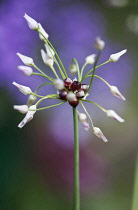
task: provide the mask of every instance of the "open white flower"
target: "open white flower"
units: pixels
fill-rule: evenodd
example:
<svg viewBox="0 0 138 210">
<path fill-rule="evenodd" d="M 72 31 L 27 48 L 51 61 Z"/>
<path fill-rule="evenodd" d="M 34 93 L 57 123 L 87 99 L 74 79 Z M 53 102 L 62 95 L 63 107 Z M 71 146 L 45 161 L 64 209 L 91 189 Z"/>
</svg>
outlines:
<svg viewBox="0 0 138 210">
<path fill-rule="evenodd" d="M 29 66 L 33 66 L 34 64 L 34 62 L 32 58 L 26 56 L 19 53 L 17 53 L 17 57 L 18 55 L 19 57 L 25 65 Z"/>
<path fill-rule="evenodd" d="M 43 29 L 42 25 L 40 23 L 38 23 L 39 29 L 40 32 L 43 34 L 43 36 L 39 33 L 39 38 L 40 38 L 40 40 L 45 41 L 45 38 L 48 39 L 49 36 L 46 31 Z M 44 37 L 46 37 L 44 38 Z"/>
<path fill-rule="evenodd" d="M 20 123 L 18 126 L 20 128 L 21 128 L 28 122 L 33 119 L 33 115 L 34 115 L 36 111 L 31 111 L 29 110 L 24 118 Z M 29 107 L 29 109 L 36 110 L 36 105 L 33 105 Z"/>
<path fill-rule="evenodd" d="M 110 92 L 115 96 L 123 100 L 127 100 L 125 98 L 120 92 L 116 86 L 110 86 Z"/>
<path fill-rule="evenodd" d="M 31 30 L 38 30 L 39 27 L 37 22 L 32 18 L 25 13 L 24 17 L 26 20 L 28 25 Z"/>
<path fill-rule="evenodd" d="M 54 81 L 54 85 L 57 90 L 61 90 L 64 89 L 64 84 L 63 80 L 59 79 L 55 79 Z"/>
<path fill-rule="evenodd" d="M 107 116 L 116 120 L 122 123 L 125 121 L 125 120 L 118 115 L 114 110 L 107 110 L 106 112 Z"/>
<path fill-rule="evenodd" d="M 31 76 L 33 72 L 32 68 L 27 66 L 18 66 L 18 69 L 23 72 L 26 76 Z"/>
<path fill-rule="evenodd" d="M 27 113 L 28 111 L 28 106 L 26 105 L 14 105 L 13 108 L 23 114 Z"/>
<path fill-rule="evenodd" d="M 93 132 L 97 137 L 101 138 L 104 142 L 108 142 L 108 141 L 100 129 L 101 128 L 95 127 L 93 127 Z"/>
<path fill-rule="evenodd" d="M 45 51 L 42 49 L 41 50 L 41 54 L 43 62 L 51 68 L 53 67 L 54 63 L 53 59 L 47 55 Z"/>
<path fill-rule="evenodd" d="M 95 48 L 101 51 L 102 50 L 103 50 L 105 46 L 105 42 L 103 40 L 102 41 L 100 37 L 97 37 L 95 41 Z"/>
<path fill-rule="evenodd" d="M 87 56 L 85 60 L 87 64 L 93 64 L 95 61 L 96 54 L 92 54 L 92 55 Z"/>
<path fill-rule="evenodd" d="M 82 113 L 78 113 L 78 118 L 81 123 L 84 127 L 85 130 L 88 130 L 90 128 L 87 118 L 86 114 Z"/>
<path fill-rule="evenodd" d="M 117 62 L 121 56 L 127 52 L 127 49 L 123 50 L 117 53 L 110 55 L 109 61 L 112 62 Z"/>
<path fill-rule="evenodd" d="M 18 88 L 20 92 L 21 91 L 24 95 L 29 95 L 33 92 L 32 91 L 29 87 L 21 85 L 15 82 L 11 83 Z"/>
</svg>

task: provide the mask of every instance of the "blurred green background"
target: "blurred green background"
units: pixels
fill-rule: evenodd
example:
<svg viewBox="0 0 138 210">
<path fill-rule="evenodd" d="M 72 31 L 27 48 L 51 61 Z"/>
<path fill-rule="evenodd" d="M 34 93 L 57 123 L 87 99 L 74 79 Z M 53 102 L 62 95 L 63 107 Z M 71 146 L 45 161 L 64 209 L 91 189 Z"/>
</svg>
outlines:
<svg viewBox="0 0 138 210">
<path fill-rule="evenodd" d="M 21 130 L 17 126 L 24 116 L 12 109 L 14 104 L 25 104 L 28 99 L 12 87 L 12 80 L 28 86 L 36 87 L 37 79 L 27 78 L 15 69 L 21 64 L 16 55 L 16 51 L 37 59 L 42 64 L 39 51 L 43 46 L 35 33 L 30 31 L 22 17 L 25 12 L 42 23 L 49 34 L 52 42 L 63 59 L 67 70 L 73 56 L 76 56 L 81 64 L 87 55 L 95 52 L 93 45 L 95 37 L 99 35 L 106 41 L 106 48 L 101 58 L 102 63 L 108 59 L 110 54 L 115 53 L 123 49 L 128 49 L 127 55 L 125 55 L 117 62 L 104 67 L 104 72 L 96 71 L 106 79 L 110 84 L 117 85 L 127 99 L 125 103 L 111 96 L 106 89 L 101 91 L 104 86 L 97 82 L 92 90 L 96 92 L 90 97 L 105 107 L 116 110 L 126 121 L 123 125 L 107 119 L 102 112 L 99 113 L 97 108 L 88 107 L 89 113 L 94 119 L 96 126 L 100 127 L 109 140 L 106 144 L 92 135 L 91 129 L 87 132 L 80 131 L 81 142 L 80 147 L 81 210 L 117 210 L 131 210 L 134 179 L 135 165 L 136 156 L 138 148 L 138 113 L 137 109 L 138 103 L 137 91 L 138 87 L 138 61 L 137 57 L 138 53 L 138 2 L 133 0 L 100 0 L 90 1 L 54 0 L 30 1 L 12 0 L 0 0 L 0 38 L 1 42 L 0 57 L 1 64 L 0 73 L 0 94 L 1 98 L 0 109 L 0 209 L 5 210 L 41 210 L 48 209 L 53 210 L 72 209 L 73 145 L 72 147 L 73 135 L 72 130 L 73 125 L 71 119 L 68 120 L 68 115 L 71 115 L 71 107 L 66 104 L 57 108 L 40 112 L 36 114 L 35 118 Z"/>
</svg>

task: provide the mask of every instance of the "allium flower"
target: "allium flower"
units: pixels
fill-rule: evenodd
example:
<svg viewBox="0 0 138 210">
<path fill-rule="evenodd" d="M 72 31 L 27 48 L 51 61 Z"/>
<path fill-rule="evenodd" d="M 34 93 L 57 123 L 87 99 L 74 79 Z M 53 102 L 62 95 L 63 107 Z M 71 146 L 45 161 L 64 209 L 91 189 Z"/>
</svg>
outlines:
<svg viewBox="0 0 138 210">
<path fill-rule="evenodd" d="M 92 55 L 87 56 L 85 60 L 87 64 L 93 64 L 95 61 L 96 54 L 92 54 Z"/>
<path fill-rule="evenodd" d="M 26 14 L 25 13 L 24 17 L 26 20 L 30 29 L 33 30 L 37 30 L 39 27 L 38 23 L 32 18 Z"/>
<path fill-rule="evenodd" d="M 101 52 L 105 46 L 105 42 L 98 37 L 95 42 L 95 46 L 98 51 L 98 55 L 92 54 L 86 57 L 85 62 L 80 70 L 77 60 L 73 57 L 72 62 L 70 69 L 70 73 L 72 68 L 74 72 L 78 74 L 78 78 L 72 79 L 68 77 L 68 74 L 58 54 L 52 44 L 48 39 L 48 35 L 42 27 L 39 23 L 39 28 L 35 30 L 37 30 L 42 39 L 45 43 L 46 52 L 43 50 L 41 50 L 42 59 L 46 65 L 49 65 L 57 79 L 50 77 L 34 64 L 33 59 L 23 55 L 17 54 L 26 65 L 32 65 L 39 73 L 32 72 L 31 75 L 37 75 L 41 76 L 50 81 L 51 82 L 44 83 L 39 86 L 34 93 L 33 93 L 29 87 L 23 86 L 18 84 L 14 82 L 13 84 L 22 92 L 27 95 L 30 94 L 29 98 L 26 105 L 30 107 L 24 119 L 19 125 L 20 129 L 22 127 L 33 118 L 33 116 L 36 111 L 60 105 L 66 102 L 76 110 L 77 108 L 78 118 L 82 124 L 87 131 L 90 125 L 86 116 L 87 115 L 91 123 L 93 132 L 96 136 L 100 138 L 105 142 L 107 142 L 106 138 L 98 127 L 95 127 L 93 122 L 88 112 L 84 105 L 84 102 L 89 102 L 94 104 L 107 114 L 108 117 L 116 119 L 120 122 L 125 122 L 121 117 L 117 115 L 115 111 L 111 110 L 107 110 L 102 107 L 94 102 L 86 100 L 88 96 L 92 86 L 94 77 L 101 79 L 109 87 L 112 94 L 124 100 L 126 100 L 119 91 L 117 87 L 109 85 L 109 83 L 102 78 L 95 74 L 96 69 L 98 68 L 97 63 L 100 57 Z M 52 94 L 44 96 L 38 94 L 39 89 L 44 85 L 51 85 L 49 84 L 56 86 L 54 87 L 58 90 L 56 94 Z M 41 108 L 37 108 L 42 101 L 49 99 L 56 99 L 60 101 L 60 103 Z M 119 59 L 121 55 L 127 51 L 121 51 L 120 53 L 110 56 L 110 62 L 112 58 L 113 59 Z M 88 71 L 88 72 L 84 74 L 84 70 L 87 64 L 93 64 L 93 68 Z M 78 112 L 78 105 L 81 105 L 84 110 L 86 114 Z M 85 84 L 84 81 L 87 77 L 90 77 L 90 81 L 89 84 Z M 58 72 L 54 69 L 53 65 L 54 61 L 57 68 Z M 31 104 L 35 103 L 36 97 L 41 99 L 39 99 L 34 106 Z M 100 65 L 100 66 L 105 64 L 109 62 L 109 60 Z M 59 77 L 59 72 L 60 74 L 60 79 Z M 33 99 L 30 98 L 33 97 Z"/>
<path fill-rule="evenodd" d="M 95 41 L 95 48 L 101 51 L 102 50 L 103 50 L 105 46 L 105 42 L 103 40 L 102 41 L 100 37 L 97 37 Z"/>
<path fill-rule="evenodd" d="M 28 111 L 28 106 L 26 105 L 14 105 L 13 108 L 23 114 L 27 113 Z"/>
<path fill-rule="evenodd" d="M 127 49 L 126 49 L 124 50 L 123 50 L 115 54 L 110 55 L 109 61 L 112 62 L 117 62 L 120 58 L 121 56 L 127 52 Z"/>
<path fill-rule="evenodd" d="M 36 108 L 36 105 L 33 105 L 28 108 L 33 110 L 35 111 L 32 111 L 28 110 L 30 111 L 28 111 L 25 117 L 20 123 L 18 126 L 20 128 L 21 128 L 28 122 L 33 119 L 33 115 L 34 115 L 36 111 L 35 112 Z"/>
<path fill-rule="evenodd" d="M 11 83 L 18 88 L 20 92 L 21 91 L 24 95 L 29 95 L 33 92 L 32 91 L 29 87 L 21 85 L 15 82 Z"/>
<path fill-rule="evenodd" d="M 18 66 L 18 69 L 23 72 L 26 76 L 31 76 L 33 72 L 32 68 L 27 66 Z"/>
<path fill-rule="evenodd" d="M 19 53 L 17 53 L 17 54 L 24 64 L 28 66 L 33 66 L 34 64 L 33 59 L 24 55 L 23 55 Z"/>
</svg>

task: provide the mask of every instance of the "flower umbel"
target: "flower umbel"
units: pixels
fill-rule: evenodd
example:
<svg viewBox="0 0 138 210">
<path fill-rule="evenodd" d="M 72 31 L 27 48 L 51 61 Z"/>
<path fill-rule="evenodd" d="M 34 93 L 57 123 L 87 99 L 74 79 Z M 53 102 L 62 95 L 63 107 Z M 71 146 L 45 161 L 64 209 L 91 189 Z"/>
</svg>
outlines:
<svg viewBox="0 0 138 210">
<path fill-rule="evenodd" d="M 98 37 L 96 38 L 95 43 L 95 47 L 98 51 L 97 56 L 96 54 L 92 54 L 86 57 L 85 62 L 82 68 L 80 70 L 77 60 L 73 58 L 68 72 L 72 75 L 76 74 L 79 76 L 74 79 L 69 78 L 68 74 L 57 52 L 49 40 L 49 36 L 43 28 L 40 23 L 39 23 L 29 16 L 26 13 L 24 17 L 28 24 L 29 28 L 38 32 L 40 40 L 44 41 L 45 52 L 42 48 L 41 53 L 43 62 L 53 70 L 54 78 L 50 77 L 46 73 L 36 66 L 32 58 L 26 56 L 19 53 L 16 53 L 22 61 L 26 66 L 18 66 L 19 71 L 20 70 L 27 76 L 39 75 L 46 78 L 46 83 L 41 84 L 34 92 L 28 87 L 19 84 L 15 82 L 12 83 L 24 94 L 29 96 L 28 100 L 26 105 L 15 105 L 14 108 L 15 109 L 22 113 L 26 113 L 25 117 L 17 127 L 21 128 L 28 122 L 33 119 L 35 112 L 43 109 L 47 109 L 68 102 L 68 104 L 77 110 L 78 115 L 78 119 L 85 129 L 85 130 L 89 130 L 89 120 L 91 124 L 93 132 L 97 137 L 101 138 L 104 142 L 108 141 L 100 129 L 100 128 L 94 126 L 94 124 L 91 118 L 84 105 L 84 102 L 88 102 L 94 104 L 99 107 L 102 111 L 106 113 L 109 118 L 113 118 L 122 123 L 124 120 L 114 111 L 105 109 L 95 102 L 86 100 L 87 95 L 88 96 L 91 89 L 94 77 L 101 79 L 109 88 L 111 93 L 115 96 L 123 100 L 125 100 L 124 96 L 120 92 L 116 86 L 109 85 L 109 83 L 99 76 L 94 74 L 97 68 L 98 68 L 97 64 L 99 60 L 101 54 L 105 46 L 105 42 Z M 45 85 L 54 85 L 58 93 L 42 96 L 38 94 L 40 88 Z M 127 49 L 115 54 L 112 54 L 108 60 L 99 66 L 101 66 L 110 62 L 115 62 L 119 60 L 122 55 L 126 53 Z M 38 107 L 41 102 L 50 99 L 58 99 L 59 103 L 50 106 L 39 108 Z M 93 64 L 93 68 L 84 74 L 85 67 L 89 64 Z M 79 105 L 81 105 L 85 112 L 86 113 L 80 113 L 78 109 Z M 89 77 L 90 77 L 90 83 L 86 84 L 82 81 Z M 33 66 L 39 73 L 33 71 L 31 67 L 27 66 Z"/>
</svg>

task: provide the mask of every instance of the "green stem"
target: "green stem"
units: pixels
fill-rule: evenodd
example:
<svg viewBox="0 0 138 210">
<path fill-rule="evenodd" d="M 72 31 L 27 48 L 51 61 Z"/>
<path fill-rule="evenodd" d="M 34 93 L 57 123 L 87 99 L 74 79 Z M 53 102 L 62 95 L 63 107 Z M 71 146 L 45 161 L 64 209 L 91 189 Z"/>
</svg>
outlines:
<svg viewBox="0 0 138 210">
<path fill-rule="evenodd" d="M 74 210 L 80 210 L 80 190 L 79 175 L 79 141 L 78 126 L 78 119 L 77 112 L 76 108 L 73 108 L 73 113 L 74 129 Z"/>
<path fill-rule="evenodd" d="M 138 155 L 137 153 L 136 164 L 135 172 L 134 187 L 133 191 L 132 206 L 132 210 L 137 210 L 138 208 Z"/>
</svg>

